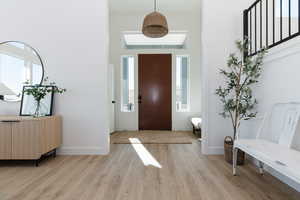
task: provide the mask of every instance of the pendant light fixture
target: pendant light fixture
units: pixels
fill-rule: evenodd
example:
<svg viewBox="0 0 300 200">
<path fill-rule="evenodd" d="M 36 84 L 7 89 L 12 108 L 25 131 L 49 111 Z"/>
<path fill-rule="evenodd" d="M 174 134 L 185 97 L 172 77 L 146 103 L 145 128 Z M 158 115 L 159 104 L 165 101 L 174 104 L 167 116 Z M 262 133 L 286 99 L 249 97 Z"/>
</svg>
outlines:
<svg viewBox="0 0 300 200">
<path fill-rule="evenodd" d="M 157 0 L 154 0 L 154 12 L 151 13 L 147 15 L 144 19 L 142 31 L 145 36 L 153 38 L 160 38 L 168 34 L 169 31 L 168 26 L 167 20 L 165 16 L 157 11 Z"/>
</svg>

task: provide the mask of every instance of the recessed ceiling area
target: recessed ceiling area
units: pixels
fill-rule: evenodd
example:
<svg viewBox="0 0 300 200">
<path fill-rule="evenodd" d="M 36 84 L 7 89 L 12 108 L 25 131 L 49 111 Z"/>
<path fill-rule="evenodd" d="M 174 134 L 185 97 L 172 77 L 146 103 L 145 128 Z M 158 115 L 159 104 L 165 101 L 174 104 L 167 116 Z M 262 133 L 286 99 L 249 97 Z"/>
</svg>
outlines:
<svg viewBox="0 0 300 200">
<path fill-rule="evenodd" d="M 130 12 L 148 12 L 153 10 L 154 0 L 109 0 L 110 11 L 113 12 L 123 13 Z M 158 11 L 165 12 L 192 12 L 194 11 L 199 12 L 200 8 L 200 1 L 202 0 L 157 0 L 158 10 Z"/>
<path fill-rule="evenodd" d="M 124 40 L 124 44 L 125 48 L 130 49 L 159 49 L 165 48 L 172 49 L 181 49 L 185 47 L 185 43 L 187 38 L 187 32 L 171 32 L 167 35 L 163 37 L 159 38 L 150 38 L 145 36 L 140 32 L 124 32 L 123 34 Z"/>
</svg>

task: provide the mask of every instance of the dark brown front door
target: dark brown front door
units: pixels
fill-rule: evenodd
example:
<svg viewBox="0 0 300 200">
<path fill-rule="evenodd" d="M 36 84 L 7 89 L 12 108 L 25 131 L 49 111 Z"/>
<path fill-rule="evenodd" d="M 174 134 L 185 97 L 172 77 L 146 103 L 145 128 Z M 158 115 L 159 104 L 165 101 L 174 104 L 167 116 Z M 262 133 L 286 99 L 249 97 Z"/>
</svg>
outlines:
<svg viewBox="0 0 300 200">
<path fill-rule="evenodd" d="M 172 54 L 139 54 L 139 82 L 139 130 L 171 130 L 172 126 L 172 70 Z"/>
</svg>

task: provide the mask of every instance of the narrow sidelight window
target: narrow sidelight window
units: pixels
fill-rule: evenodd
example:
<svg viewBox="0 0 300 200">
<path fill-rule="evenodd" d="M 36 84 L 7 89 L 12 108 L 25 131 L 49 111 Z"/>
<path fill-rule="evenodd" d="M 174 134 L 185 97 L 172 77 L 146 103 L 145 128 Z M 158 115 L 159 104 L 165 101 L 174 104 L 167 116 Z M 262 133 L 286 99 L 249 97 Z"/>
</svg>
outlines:
<svg viewBox="0 0 300 200">
<path fill-rule="evenodd" d="M 190 105 L 189 100 L 190 102 L 189 91 L 189 86 L 190 88 L 189 79 L 189 56 L 176 56 L 176 111 L 179 112 L 188 112 L 190 109 Z"/>
<path fill-rule="evenodd" d="M 134 110 L 134 57 L 132 56 L 122 56 L 121 61 L 121 107 L 121 111 L 124 112 L 133 112 Z"/>
</svg>

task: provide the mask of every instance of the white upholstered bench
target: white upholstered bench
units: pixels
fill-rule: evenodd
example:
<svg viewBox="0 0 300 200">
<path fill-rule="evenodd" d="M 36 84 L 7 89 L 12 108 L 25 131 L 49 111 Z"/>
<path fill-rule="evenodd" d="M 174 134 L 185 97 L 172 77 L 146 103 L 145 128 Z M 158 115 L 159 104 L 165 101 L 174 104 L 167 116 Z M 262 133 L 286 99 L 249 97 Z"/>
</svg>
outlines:
<svg viewBox="0 0 300 200">
<path fill-rule="evenodd" d="M 239 149 L 250 155 L 259 161 L 259 165 L 260 173 L 263 174 L 263 165 L 265 164 L 270 167 L 298 183 L 300 183 L 300 158 L 299 143 L 300 125 L 299 121 L 300 115 L 300 103 L 290 103 L 282 104 L 284 103 L 274 105 L 271 112 L 266 115 L 264 119 L 263 124 L 258 132 L 256 139 L 237 139 L 234 143 L 233 168 L 233 174 L 236 175 L 237 161 L 237 151 Z"/>
</svg>

